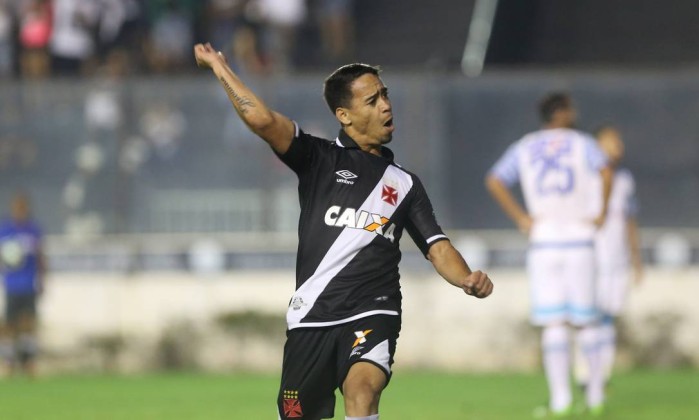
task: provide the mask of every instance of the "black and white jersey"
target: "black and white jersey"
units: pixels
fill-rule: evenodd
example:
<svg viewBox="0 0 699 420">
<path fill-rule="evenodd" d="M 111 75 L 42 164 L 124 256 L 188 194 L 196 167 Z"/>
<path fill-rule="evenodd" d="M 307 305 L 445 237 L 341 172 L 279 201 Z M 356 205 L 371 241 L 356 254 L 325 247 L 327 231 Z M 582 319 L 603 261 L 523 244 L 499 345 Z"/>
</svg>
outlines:
<svg viewBox="0 0 699 420">
<path fill-rule="evenodd" d="M 377 314 L 399 315 L 401 311 L 401 298 L 398 267 L 400 259 L 399 241 L 405 228 L 422 252 L 426 254 L 430 246 L 436 242 L 447 238 L 436 221 L 430 201 L 418 177 L 395 164 L 392 151 L 384 147 L 380 156 L 365 152 L 342 130 L 334 142 L 308 135 L 296 127 L 296 134 L 287 152 L 279 157 L 298 175 L 300 205 L 299 240 L 296 276 L 296 290 L 290 302 L 287 314 L 288 328 L 332 326 Z"/>
</svg>

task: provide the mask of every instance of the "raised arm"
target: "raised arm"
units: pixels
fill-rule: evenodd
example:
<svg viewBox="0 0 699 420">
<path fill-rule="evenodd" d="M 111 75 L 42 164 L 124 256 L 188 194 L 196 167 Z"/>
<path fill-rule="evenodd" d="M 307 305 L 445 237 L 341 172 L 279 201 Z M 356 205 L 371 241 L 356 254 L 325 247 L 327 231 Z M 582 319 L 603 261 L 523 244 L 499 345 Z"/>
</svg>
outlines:
<svg viewBox="0 0 699 420">
<path fill-rule="evenodd" d="M 210 44 L 206 43 L 194 45 L 194 53 L 198 67 L 211 69 L 225 90 L 234 108 L 240 117 L 250 130 L 267 142 L 276 153 L 283 154 L 287 151 L 293 139 L 295 130 L 293 122 L 288 118 L 268 108 L 239 78 L 228 65 L 224 55 L 220 52 L 215 51 Z"/>
<path fill-rule="evenodd" d="M 486 187 L 490 194 L 508 216 L 516 225 L 520 231 L 526 234 L 530 231 L 532 224 L 532 219 L 515 198 L 507 186 L 495 176 L 491 174 L 486 177 Z"/>
<path fill-rule="evenodd" d="M 466 294 L 480 298 L 484 298 L 488 296 L 492 293 L 494 287 L 492 282 L 486 274 L 480 271 L 472 272 L 461 255 L 448 240 L 443 240 L 433 244 L 430 248 L 427 256 L 438 273 L 451 284 L 462 289 Z"/>
</svg>

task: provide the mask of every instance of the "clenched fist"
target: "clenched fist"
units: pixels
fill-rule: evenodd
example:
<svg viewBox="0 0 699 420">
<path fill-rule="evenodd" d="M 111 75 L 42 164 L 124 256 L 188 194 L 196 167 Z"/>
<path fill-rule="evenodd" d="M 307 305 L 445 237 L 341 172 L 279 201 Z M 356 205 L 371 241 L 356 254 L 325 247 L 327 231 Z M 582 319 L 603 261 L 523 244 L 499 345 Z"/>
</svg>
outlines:
<svg viewBox="0 0 699 420">
<path fill-rule="evenodd" d="M 194 53 L 197 65 L 202 68 L 212 68 L 214 64 L 218 61 L 226 63 L 226 58 L 220 51 L 216 51 L 209 42 L 205 44 L 196 44 L 194 47 Z"/>
<path fill-rule="evenodd" d="M 487 274 L 479 270 L 474 272 L 473 272 L 465 278 L 461 286 L 466 294 L 482 299 L 488 296 L 492 293 L 494 286 Z"/>
</svg>

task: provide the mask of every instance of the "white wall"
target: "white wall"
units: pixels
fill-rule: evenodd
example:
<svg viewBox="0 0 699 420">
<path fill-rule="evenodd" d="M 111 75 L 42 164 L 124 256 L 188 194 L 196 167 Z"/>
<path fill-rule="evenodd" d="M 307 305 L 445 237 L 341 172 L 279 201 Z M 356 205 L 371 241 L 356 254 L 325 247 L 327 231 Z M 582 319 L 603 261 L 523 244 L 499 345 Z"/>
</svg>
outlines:
<svg viewBox="0 0 699 420">
<path fill-rule="evenodd" d="M 250 369 L 277 370 L 280 362 L 283 334 L 274 342 L 253 337 L 241 338 L 217 333 L 211 322 L 215 315 L 226 312 L 254 310 L 283 316 L 289 297 L 293 291 L 293 272 L 241 272 L 209 277 L 200 277 L 184 273 L 170 273 L 123 275 L 87 274 L 55 274 L 50 277 L 46 293 L 40 303 L 41 321 L 41 343 L 46 355 L 41 366 L 47 371 L 92 367 L 97 362 L 96 356 L 84 353 L 84 343 L 88 336 L 121 334 L 128 344 L 119 359 L 119 369 L 135 371 L 146 367 L 152 358 L 149 354 L 165 328 L 184 320 L 195 326 L 198 334 L 197 355 L 201 367 L 218 370 L 244 367 Z M 429 272 L 421 276 L 403 274 L 404 313 L 403 326 L 396 356 L 397 366 L 460 369 L 475 371 L 510 370 L 530 370 L 538 368 L 538 335 L 528 324 L 528 288 L 524 273 L 519 270 L 493 270 L 490 274 L 496 285 L 494 295 L 482 301 L 469 297 Z M 699 366 L 699 308 L 696 302 L 699 291 L 699 268 L 679 271 L 647 270 L 645 283 L 632 291 L 625 316 L 628 331 L 636 345 L 653 345 L 655 331 L 648 327 L 651 317 L 666 313 L 678 315 L 677 328 L 671 338 L 677 347 L 691 358 L 695 366 Z"/>
</svg>

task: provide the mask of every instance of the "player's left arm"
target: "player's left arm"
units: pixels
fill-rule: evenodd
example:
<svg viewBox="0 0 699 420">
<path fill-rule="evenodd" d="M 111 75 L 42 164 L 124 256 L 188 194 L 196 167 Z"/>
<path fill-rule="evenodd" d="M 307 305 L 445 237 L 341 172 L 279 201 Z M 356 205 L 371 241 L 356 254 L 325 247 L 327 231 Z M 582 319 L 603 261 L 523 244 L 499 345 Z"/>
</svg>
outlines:
<svg viewBox="0 0 699 420">
<path fill-rule="evenodd" d="M 466 294 L 480 298 L 484 298 L 488 296 L 492 293 L 494 286 L 487 274 L 480 271 L 472 271 L 460 253 L 453 246 L 449 240 L 442 240 L 431 245 L 427 254 L 427 257 L 433 265 L 437 272 L 447 281 L 451 284 L 462 289 Z"/>
<path fill-rule="evenodd" d="M 438 224 L 429 198 L 419 178 L 414 177 L 414 182 L 408 218 L 405 228 L 425 257 L 431 262 L 438 273 L 451 284 L 462 289 L 467 294 L 480 298 L 484 298 L 491 294 L 493 289 L 492 283 L 486 274 L 479 271 L 473 273 L 461 255 L 453 246 Z"/>
<path fill-rule="evenodd" d="M 598 228 L 605 224 L 607 216 L 610 196 L 612 188 L 612 184 L 614 179 L 614 170 L 611 166 L 606 155 L 592 137 L 583 136 L 583 145 L 585 158 L 589 168 L 593 171 L 598 172 L 602 183 L 602 204 L 600 212 L 593 222 Z"/>
<path fill-rule="evenodd" d="M 611 192 L 614 175 L 613 169 L 607 165 L 603 167 L 599 170 L 600 176 L 602 180 L 602 195 L 603 193 L 602 202 L 602 208 L 600 213 L 594 221 L 595 225 L 601 227 L 605 222 L 608 210 L 609 200 Z"/>
<path fill-rule="evenodd" d="M 632 266 L 634 273 L 634 281 L 637 285 L 642 282 L 643 274 L 643 265 L 642 256 L 640 250 L 640 238 L 638 224 L 634 217 L 629 217 L 627 220 L 627 225 L 628 241 Z"/>
</svg>

